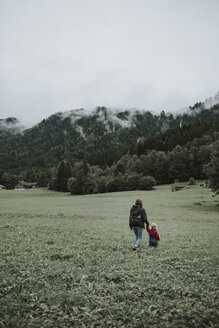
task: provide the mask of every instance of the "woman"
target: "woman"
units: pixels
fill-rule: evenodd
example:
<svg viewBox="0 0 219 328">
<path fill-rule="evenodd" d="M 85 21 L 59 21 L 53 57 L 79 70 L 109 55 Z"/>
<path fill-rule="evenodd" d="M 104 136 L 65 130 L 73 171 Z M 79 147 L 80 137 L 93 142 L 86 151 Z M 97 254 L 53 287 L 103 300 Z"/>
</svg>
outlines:
<svg viewBox="0 0 219 328">
<path fill-rule="evenodd" d="M 129 225 L 130 229 L 134 232 L 136 238 L 136 242 L 134 248 L 133 246 L 133 250 L 139 249 L 142 238 L 142 234 L 143 230 L 145 227 L 145 222 L 148 227 L 149 225 L 149 221 L 148 223 L 146 212 L 144 208 L 142 207 L 143 205 L 142 200 L 138 199 L 137 199 L 135 203 L 135 205 L 133 205 L 130 211 L 129 221 Z"/>
</svg>

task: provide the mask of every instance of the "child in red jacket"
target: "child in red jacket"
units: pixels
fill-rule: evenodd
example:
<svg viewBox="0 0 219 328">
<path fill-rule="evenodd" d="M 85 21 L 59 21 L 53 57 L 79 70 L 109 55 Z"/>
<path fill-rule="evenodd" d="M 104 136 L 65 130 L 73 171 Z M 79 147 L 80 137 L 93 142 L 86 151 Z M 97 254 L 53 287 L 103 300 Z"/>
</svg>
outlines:
<svg viewBox="0 0 219 328">
<path fill-rule="evenodd" d="M 157 225 L 156 223 L 152 223 L 151 228 L 150 230 L 148 226 L 147 225 L 147 230 L 149 234 L 149 247 L 155 247 L 155 249 L 158 245 L 158 241 L 160 240 L 159 233 L 157 231 Z"/>
</svg>

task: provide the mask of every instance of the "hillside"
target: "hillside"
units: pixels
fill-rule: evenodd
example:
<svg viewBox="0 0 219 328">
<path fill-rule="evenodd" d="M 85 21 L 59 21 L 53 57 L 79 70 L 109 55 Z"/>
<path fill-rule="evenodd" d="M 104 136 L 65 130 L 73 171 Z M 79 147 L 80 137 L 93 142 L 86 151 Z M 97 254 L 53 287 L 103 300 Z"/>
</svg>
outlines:
<svg viewBox="0 0 219 328">
<path fill-rule="evenodd" d="M 194 123 L 194 122 L 209 123 L 208 131 L 212 129 L 211 123 L 215 122 L 219 116 L 218 104 L 212 108 L 208 110 L 204 109 L 192 115 L 187 114 L 179 115 L 175 117 L 171 114 L 166 114 L 163 112 L 159 115 L 154 115 L 149 112 L 130 111 L 118 112 L 113 112 L 103 107 L 98 107 L 91 114 L 82 109 L 63 113 L 57 113 L 44 120 L 37 125 L 30 129 L 23 131 L 23 134 L 10 135 L 10 137 L 5 136 L 0 138 L 0 153 L 1 157 L 0 164 L 1 170 L 19 170 L 33 167 L 48 168 L 56 166 L 58 162 L 64 158 L 73 162 L 83 159 L 92 164 L 105 165 L 110 165 L 117 160 L 129 150 L 130 145 L 134 146 L 139 138 L 149 138 L 153 137 L 161 132 L 165 135 L 165 131 Z M 174 135 L 170 138 L 174 141 Z"/>
<path fill-rule="evenodd" d="M 57 165 L 64 159 L 68 161 L 72 167 L 80 163 L 84 178 L 83 182 L 87 181 L 88 167 L 96 166 L 101 169 L 97 175 L 110 178 L 118 172 L 123 173 L 134 172 L 145 176 L 150 175 L 155 178 L 158 183 L 170 183 L 174 178 L 186 179 L 192 176 L 205 179 L 204 168 L 210 161 L 210 145 L 218 139 L 219 127 L 219 103 L 207 109 L 205 103 L 197 103 L 182 113 L 174 115 L 163 111 L 159 114 L 153 114 L 147 111 L 130 110 L 122 111 L 109 109 L 105 107 L 98 107 L 91 112 L 81 109 L 57 113 L 45 119 L 30 129 L 22 130 L 20 122 L 14 118 L 10 118 L 0 121 L 0 180 L 2 184 L 11 179 L 5 173 L 14 174 L 14 183 L 9 184 L 13 186 L 18 179 L 23 179 L 27 181 L 38 181 L 40 185 L 46 185 L 55 172 Z M 128 155 L 125 161 L 133 161 L 130 156 L 147 156 L 151 151 L 164 152 L 166 171 L 158 173 L 153 168 L 155 161 L 151 162 L 150 169 L 145 170 L 144 160 L 138 165 L 124 163 L 124 156 Z M 176 146 L 193 148 L 192 158 L 193 162 L 190 168 L 186 167 L 182 170 L 171 171 L 171 154 Z M 197 152 L 201 150 L 199 160 L 195 159 L 194 146 Z M 115 168 L 116 163 L 122 161 L 123 169 Z M 87 185 L 86 190 L 96 190 Z M 113 169 L 107 172 L 103 171 L 108 167 Z M 115 186 L 110 186 L 108 190 L 114 190 Z M 207 146 L 208 150 L 204 150 L 203 146 Z M 82 189 L 80 193 L 86 192 Z"/>
</svg>

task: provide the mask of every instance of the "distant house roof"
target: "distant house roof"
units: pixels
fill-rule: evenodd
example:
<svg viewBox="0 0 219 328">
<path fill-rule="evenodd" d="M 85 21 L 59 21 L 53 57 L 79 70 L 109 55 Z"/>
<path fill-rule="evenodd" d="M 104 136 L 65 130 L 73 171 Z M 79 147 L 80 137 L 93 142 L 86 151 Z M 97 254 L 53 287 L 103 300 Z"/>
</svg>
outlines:
<svg viewBox="0 0 219 328">
<path fill-rule="evenodd" d="M 30 187 L 38 185 L 37 184 L 37 182 L 32 182 L 18 181 L 21 185 L 25 187 Z"/>
</svg>

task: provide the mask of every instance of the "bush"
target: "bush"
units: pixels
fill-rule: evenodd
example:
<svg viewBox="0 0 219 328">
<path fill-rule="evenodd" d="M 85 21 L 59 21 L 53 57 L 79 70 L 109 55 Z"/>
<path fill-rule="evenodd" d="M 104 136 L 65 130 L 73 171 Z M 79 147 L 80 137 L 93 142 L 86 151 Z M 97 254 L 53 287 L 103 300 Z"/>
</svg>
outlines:
<svg viewBox="0 0 219 328">
<path fill-rule="evenodd" d="M 67 188 L 68 186 L 68 191 L 70 191 L 72 195 L 73 194 L 82 194 L 82 190 L 83 186 L 77 178 L 71 177 L 73 178 L 68 179 Z"/>
<path fill-rule="evenodd" d="M 127 190 L 127 186 L 126 177 L 121 173 L 120 173 L 115 177 L 111 177 L 106 183 L 106 191 L 109 192 L 119 191 L 123 191 Z"/>
<path fill-rule="evenodd" d="M 139 189 L 140 179 L 141 181 L 141 175 L 140 175 L 136 173 L 133 174 L 127 177 L 127 190 L 135 190 Z"/>
<path fill-rule="evenodd" d="M 104 177 L 102 177 L 102 179 L 101 177 L 97 183 L 97 186 L 95 192 L 100 193 L 105 193 L 106 189 L 106 182 Z"/>
<path fill-rule="evenodd" d="M 153 189 L 153 188 L 156 184 L 156 179 L 155 181 L 154 177 L 148 176 L 146 177 L 142 177 L 140 181 L 139 188 L 139 189 L 144 190 L 149 190 Z"/>
<path fill-rule="evenodd" d="M 194 178 L 192 176 L 189 180 L 189 185 L 196 185 L 196 182 Z"/>
<path fill-rule="evenodd" d="M 2 184 L 6 187 L 4 188 L 11 190 L 9 189 L 14 189 L 14 188 L 18 181 L 18 177 L 9 173 L 4 173 L 1 178 L 0 184 Z"/>
<path fill-rule="evenodd" d="M 113 178 L 109 179 L 106 183 L 106 192 L 112 192 L 119 191 L 119 188 L 116 178 Z"/>
<path fill-rule="evenodd" d="M 58 179 L 56 178 L 51 178 L 50 183 L 49 181 L 48 189 L 50 190 L 54 190 L 58 191 L 60 188 L 58 181 Z"/>
<path fill-rule="evenodd" d="M 96 193 L 97 186 L 97 182 L 94 176 L 88 174 L 85 179 L 83 189 L 83 193 L 88 194 Z"/>
</svg>

